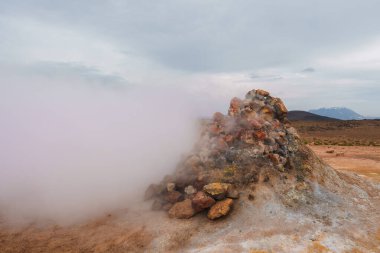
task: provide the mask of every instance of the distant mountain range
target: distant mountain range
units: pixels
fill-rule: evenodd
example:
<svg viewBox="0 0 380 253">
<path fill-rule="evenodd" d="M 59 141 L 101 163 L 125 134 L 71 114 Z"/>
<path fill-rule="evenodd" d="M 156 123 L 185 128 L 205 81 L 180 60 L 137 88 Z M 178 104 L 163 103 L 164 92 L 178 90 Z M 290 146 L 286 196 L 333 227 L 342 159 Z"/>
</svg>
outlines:
<svg viewBox="0 0 380 253">
<path fill-rule="evenodd" d="M 288 114 L 288 119 L 291 121 L 298 121 L 296 120 L 305 121 L 337 121 L 338 119 L 322 116 L 305 111 L 289 111 Z"/>
<path fill-rule="evenodd" d="M 363 116 L 348 108 L 342 107 L 334 107 L 330 108 L 323 108 L 311 110 L 308 111 L 311 113 L 316 114 L 322 116 L 338 119 L 343 120 L 360 120 L 368 118 Z"/>
</svg>

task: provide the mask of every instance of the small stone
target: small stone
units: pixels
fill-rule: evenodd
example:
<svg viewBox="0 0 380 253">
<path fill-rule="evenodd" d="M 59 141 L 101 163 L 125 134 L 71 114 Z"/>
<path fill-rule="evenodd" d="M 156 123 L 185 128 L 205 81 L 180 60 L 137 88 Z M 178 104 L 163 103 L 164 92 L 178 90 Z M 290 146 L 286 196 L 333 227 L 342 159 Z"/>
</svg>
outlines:
<svg viewBox="0 0 380 253">
<path fill-rule="evenodd" d="M 196 212 L 198 212 L 200 211 L 208 208 L 215 204 L 215 200 L 204 192 L 202 191 L 198 191 L 200 192 L 197 192 L 192 200 L 192 205 Z"/>
<path fill-rule="evenodd" d="M 223 123 L 224 119 L 224 115 L 222 113 L 218 112 L 216 112 L 215 114 L 214 112 L 213 119 L 214 121 L 218 123 Z"/>
<path fill-rule="evenodd" d="M 276 168 L 281 172 L 285 172 L 285 168 L 284 165 L 280 164 L 279 165 L 278 164 Z"/>
<path fill-rule="evenodd" d="M 248 144 L 255 144 L 255 141 L 253 135 L 253 131 L 246 131 L 242 133 L 240 138 L 242 139 L 240 140 Z"/>
<path fill-rule="evenodd" d="M 281 144 L 279 145 L 285 146 L 287 143 L 287 141 L 284 137 L 280 136 L 275 139 L 276 143 Z"/>
<path fill-rule="evenodd" d="M 232 143 L 234 140 L 234 136 L 232 135 L 228 135 L 224 136 L 224 141 L 228 144 Z"/>
<path fill-rule="evenodd" d="M 277 113 L 281 115 L 286 115 L 288 111 L 282 100 L 278 98 L 276 98 L 275 107 L 277 109 Z"/>
<path fill-rule="evenodd" d="M 183 196 L 182 195 L 180 192 L 176 191 L 171 191 L 170 193 L 169 191 L 165 197 L 165 200 L 168 202 L 173 204 L 181 200 Z"/>
<path fill-rule="evenodd" d="M 263 106 L 265 107 L 261 108 L 260 113 L 263 114 L 268 114 L 272 115 L 273 113 L 272 107 L 271 109 L 269 106 Z"/>
<path fill-rule="evenodd" d="M 228 145 L 226 141 L 222 138 L 218 138 L 216 141 L 216 149 L 220 151 L 223 151 L 228 149 Z"/>
<path fill-rule="evenodd" d="M 263 126 L 259 121 L 255 119 L 251 119 L 250 121 L 249 119 L 249 122 L 254 129 L 261 129 Z"/>
<path fill-rule="evenodd" d="M 216 202 L 210 209 L 208 213 L 207 217 L 212 220 L 219 218 L 228 214 L 230 211 L 233 204 L 233 200 L 229 198 L 226 199 L 221 201 Z"/>
<path fill-rule="evenodd" d="M 195 155 L 192 155 L 191 157 L 186 160 L 185 165 L 187 167 L 192 168 L 198 166 L 200 163 L 201 162 L 199 157 Z"/>
<path fill-rule="evenodd" d="M 246 99 L 250 99 L 254 98 L 256 94 L 256 90 L 252 89 L 254 90 L 249 91 L 245 96 Z"/>
<path fill-rule="evenodd" d="M 279 157 L 279 161 L 281 165 L 285 166 L 285 164 L 286 164 L 288 159 L 286 157 L 280 156 Z"/>
<path fill-rule="evenodd" d="M 242 104 L 245 108 L 250 107 L 252 100 L 250 99 L 246 99 L 248 98 L 242 100 Z"/>
<path fill-rule="evenodd" d="M 228 189 L 227 193 L 227 197 L 233 199 L 238 199 L 239 197 L 239 193 L 235 188 L 235 187 L 230 186 Z"/>
<path fill-rule="evenodd" d="M 203 187 L 203 190 L 209 194 L 216 199 L 221 199 L 225 198 L 225 196 L 231 184 L 223 183 L 210 183 L 212 184 L 208 184 Z"/>
<path fill-rule="evenodd" d="M 195 211 L 192 206 L 192 201 L 189 199 L 187 199 L 181 202 L 178 202 L 173 205 L 168 212 L 170 218 L 185 219 L 191 218 L 195 213 Z"/>
<path fill-rule="evenodd" d="M 168 192 L 171 192 L 175 190 L 175 183 L 167 183 L 167 186 L 166 187 Z"/>
<path fill-rule="evenodd" d="M 254 132 L 254 136 L 259 140 L 264 140 L 267 136 L 265 132 L 266 131 L 260 130 Z"/>
<path fill-rule="evenodd" d="M 305 182 L 299 182 L 301 183 L 297 183 L 295 186 L 296 190 L 300 191 L 304 191 L 310 189 L 310 186 Z"/>
<path fill-rule="evenodd" d="M 236 97 L 235 97 L 231 100 L 230 105 L 230 107 L 228 113 L 229 116 L 236 116 L 238 115 L 240 111 L 240 107 L 242 103 L 242 100 Z"/>
<path fill-rule="evenodd" d="M 268 106 L 264 106 L 260 111 L 261 114 L 264 119 L 268 121 L 272 121 L 274 118 L 274 113 L 272 109 Z"/>
<path fill-rule="evenodd" d="M 209 133 L 215 136 L 215 135 L 219 135 L 221 131 L 221 128 L 218 123 L 213 123 L 209 125 L 208 129 Z"/>
<path fill-rule="evenodd" d="M 242 110 L 241 115 L 241 119 L 246 119 L 247 121 L 257 118 L 257 113 L 250 107 L 246 107 Z"/>
<path fill-rule="evenodd" d="M 268 157 L 274 165 L 276 165 L 280 164 L 280 156 L 277 154 L 270 153 L 269 155 L 268 153 Z"/>
<path fill-rule="evenodd" d="M 184 192 L 188 195 L 194 194 L 198 191 L 191 185 L 187 186 L 184 190 Z"/>
<path fill-rule="evenodd" d="M 264 90 L 258 89 L 257 91 L 256 89 L 256 94 L 260 95 L 265 97 L 270 95 L 270 93 Z"/>
<path fill-rule="evenodd" d="M 269 137 L 264 139 L 264 144 L 268 146 L 274 146 L 276 144 L 276 140 L 275 142 L 274 138 Z"/>
</svg>

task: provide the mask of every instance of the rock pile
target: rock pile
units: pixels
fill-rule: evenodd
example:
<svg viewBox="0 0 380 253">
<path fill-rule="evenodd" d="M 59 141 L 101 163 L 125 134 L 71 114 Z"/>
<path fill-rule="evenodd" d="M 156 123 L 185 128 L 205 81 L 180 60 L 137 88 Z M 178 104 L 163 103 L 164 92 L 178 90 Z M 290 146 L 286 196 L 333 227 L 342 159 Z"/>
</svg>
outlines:
<svg viewBox="0 0 380 253">
<path fill-rule="evenodd" d="M 233 206 L 234 200 L 238 198 L 240 192 L 245 192 L 248 186 L 259 182 L 269 180 L 263 171 L 274 170 L 278 173 L 288 173 L 292 172 L 302 180 L 303 158 L 298 135 L 287 119 L 287 110 L 281 99 L 270 96 L 269 92 L 262 90 L 251 90 L 246 95 L 245 99 L 233 98 L 230 103 L 227 116 L 219 112 L 213 115 L 212 119 L 204 121 L 200 137 L 193 150 L 187 158 L 181 161 L 173 175 L 166 176 L 160 184 L 150 186 L 146 191 L 145 199 L 155 199 L 152 208 L 156 210 L 167 210 L 170 217 L 181 218 L 189 218 L 199 212 L 208 210 L 207 217 L 213 220 L 228 214 Z M 251 193 L 248 198 L 255 199 Z"/>
</svg>

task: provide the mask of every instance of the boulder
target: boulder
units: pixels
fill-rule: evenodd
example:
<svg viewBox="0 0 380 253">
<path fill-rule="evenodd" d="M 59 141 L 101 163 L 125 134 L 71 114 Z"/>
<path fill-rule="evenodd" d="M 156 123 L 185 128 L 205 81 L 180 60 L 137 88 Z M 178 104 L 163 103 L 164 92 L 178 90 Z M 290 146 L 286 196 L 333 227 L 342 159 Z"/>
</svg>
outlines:
<svg viewBox="0 0 380 253">
<path fill-rule="evenodd" d="M 226 195 L 229 187 L 230 187 L 231 184 L 223 183 L 212 183 L 204 186 L 203 189 L 205 192 L 209 194 L 214 198 L 219 200 L 225 198 Z"/>
<path fill-rule="evenodd" d="M 198 191 L 200 192 L 197 192 L 192 200 L 192 205 L 196 212 L 198 212 L 200 211 L 208 208 L 215 204 L 215 200 L 204 192 L 202 191 Z"/>
<path fill-rule="evenodd" d="M 207 217 L 212 220 L 219 218 L 228 214 L 230 211 L 233 204 L 233 200 L 229 198 L 226 199 L 221 201 L 216 202 L 210 209 L 208 213 Z"/>
<path fill-rule="evenodd" d="M 183 196 L 182 195 L 180 192 L 176 191 L 171 191 L 166 194 L 165 199 L 166 201 L 173 204 L 181 200 Z"/>
<path fill-rule="evenodd" d="M 191 218 L 195 213 L 195 211 L 193 207 L 192 206 L 192 201 L 189 199 L 187 199 L 181 202 L 178 202 L 173 205 L 168 212 L 170 218 L 186 219 Z"/>
</svg>

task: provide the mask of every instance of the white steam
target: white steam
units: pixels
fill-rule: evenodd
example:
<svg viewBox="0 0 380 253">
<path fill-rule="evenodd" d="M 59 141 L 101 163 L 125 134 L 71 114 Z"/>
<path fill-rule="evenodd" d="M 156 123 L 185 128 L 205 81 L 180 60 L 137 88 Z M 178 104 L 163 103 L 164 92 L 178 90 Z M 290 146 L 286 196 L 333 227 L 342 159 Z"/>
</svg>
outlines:
<svg viewBox="0 0 380 253">
<path fill-rule="evenodd" d="M 8 219 L 29 221 L 51 219 L 60 222 L 70 222 L 100 214 L 108 210 L 126 207 L 134 201 L 141 199 L 148 184 L 154 181 L 158 181 L 167 173 L 173 171 L 182 153 L 190 149 L 196 134 L 196 118 L 191 102 L 183 93 L 159 89 L 116 89 L 97 86 L 93 87 L 74 82 L 69 85 L 61 83 L 49 83 L 45 80 L 30 80 L 30 82 L 8 80 L 0 85 L 0 215 Z"/>
</svg>

